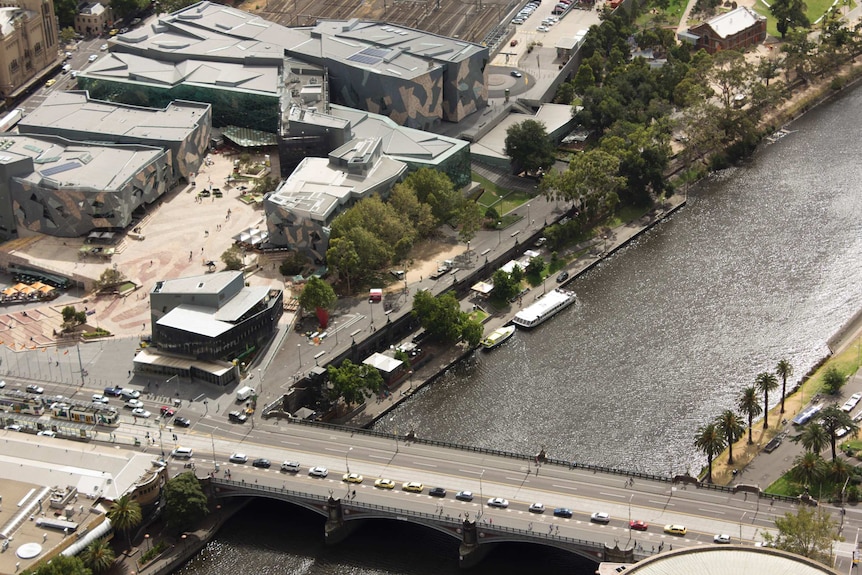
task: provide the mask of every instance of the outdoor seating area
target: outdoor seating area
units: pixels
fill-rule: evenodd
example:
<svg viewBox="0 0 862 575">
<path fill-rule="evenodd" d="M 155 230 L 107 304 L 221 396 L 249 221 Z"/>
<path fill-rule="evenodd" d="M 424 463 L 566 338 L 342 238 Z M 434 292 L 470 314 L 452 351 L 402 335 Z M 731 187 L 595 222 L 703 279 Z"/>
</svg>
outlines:
<svg viewBox="0 0 862 575">
<path fill-rule="evenodd" d="M 8 304 L 15 303 L 25 303 L 35 301 L 44 301 L 53 299 L 59 295 L 56 288 L 37 281 L 32 284 L 19 283 L 13 286 L 5 288 L 0 293 L 0 303 Z"/>
</svg>

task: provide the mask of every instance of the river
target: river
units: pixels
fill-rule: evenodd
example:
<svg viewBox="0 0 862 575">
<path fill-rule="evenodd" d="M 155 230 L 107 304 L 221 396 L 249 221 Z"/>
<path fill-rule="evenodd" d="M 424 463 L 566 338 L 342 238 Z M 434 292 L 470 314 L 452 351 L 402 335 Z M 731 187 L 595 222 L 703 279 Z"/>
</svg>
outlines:
<svg viewBox="0 0 862 575">
<path fill-rule="evenodd" d="M 741 389 L 754 383 L 755 376 L 785 358 L 793 364 L 796 380 L 827 352 L 825 341 L 862 306 L 862 171 L 856 155 L 862 118 L 862 90 L 856 88 L 793 123 L 790 135 L 760 149 L 748 164 L 716 174 L 689 192 L 688 206 L 571 285 L 580 301 L 532 333 L 518 332 L 513 340 L 489 354 L 476 353 L 414 396 L 377 425 L 378 430 L 405 433 L 411 428 L 420 436 L 533 454 L 543 445 L 552 457 L 663 474 L 698 471 L 705 461 L 692 446 L 696 429 L 735 403 Z M 303 515 L 294 528 L 291 518 L 302 512 L 283 507 L 284 519 L 260 523 L 260 513 L 246 512 L 180 574 L 206 575 L 230 571 L 235 557 L 244 556 L 242 567 L 261 573 L 425 575 L 457 572 L 455 545 L 428 532 L 385 523 L 366 529 L 337 549 L 322 548 L 322 528 Z M 507 573 L 510 567 L 528 571 L 539 552 L 545 573 L 592 573 L 592 568 L 560 555 L 548 556 L 544 548 L 516 547 L 479 567 L 474 573 Z"/>
</svg>

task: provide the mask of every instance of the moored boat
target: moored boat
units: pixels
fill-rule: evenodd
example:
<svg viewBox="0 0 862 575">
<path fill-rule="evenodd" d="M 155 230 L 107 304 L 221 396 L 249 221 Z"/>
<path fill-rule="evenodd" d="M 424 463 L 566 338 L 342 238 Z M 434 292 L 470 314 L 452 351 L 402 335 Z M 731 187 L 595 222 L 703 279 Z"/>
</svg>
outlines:
<svg viewBox="0 0 862 575">
<path fill-rule="evenodd" d="M 487 350 L 493 349 L 503 343 L 513 335 L 515 331 L 515 326 L 511 325 L 507 326 L 501 327 L 493 331 L 486 337 L 481 340 L 481 345 Z"/>
<path fill-rule="evenodd" d="M 530 306 L 518 312 L 513 319 L 513 323 L 518 326 L 525 329 L 536 327 L 563 309 L 574 303 L 576 296 L 574 292 L 558 288 L 547 293 Z"/>
</svg>

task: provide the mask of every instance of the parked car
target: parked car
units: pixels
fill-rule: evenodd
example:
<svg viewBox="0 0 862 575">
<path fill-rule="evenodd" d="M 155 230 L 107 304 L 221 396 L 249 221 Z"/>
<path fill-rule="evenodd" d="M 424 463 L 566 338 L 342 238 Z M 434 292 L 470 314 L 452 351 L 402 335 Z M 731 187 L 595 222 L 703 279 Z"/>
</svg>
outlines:
<svg viewBox="0 0 862 575">
<path fill-rule="evenodd" d="M 566 281 L 569 277 L 569 273 L 567 271 L 563 271 L 557 276 L 556 281 L 558 283 L 562 283 Z"/>
<path fill-rule="evenodd" d="M 446 489 L 441 487 L 435 487 L 431 489 L 428 491 L 429 496 L 438 497 L 445 497 L 447 493 Z"/>
<path fill-rule="evenodd" d="M 473 500 L 473 496 L 472 492 L 468 491 L 459 491 L 455 496 L 456 499 L 461 501 L 470 502 Z"/>
<path fill-rule="evenodd" d="M 540 25 L 536 28 L 538 32 L 548 32 L 551 30 L 545 25 Z"/>
<path fill-rule="evenodd" d="M 252 466 L 258 468 L 263 468 L 267 469 L 271 467 L 271 463 L 270 460 L 263 458 L 258 458 L 253 461 Z"/>
<path fill-rule="evenodd" d="M 182 427 L 186 427 L 186 428 L 190 427 L 191 423 L 189 419 L 184 417 L 176 417 L 173 421 L 175 426 L 176 425 Z"/>
<path fill-rule="evenodd" d="M 373 485 L 377 488 L 390 490 L 395 488 L 395 483 L 392 479 L 380 478 L 375 481 Z"/>
<path fill-rule="evenodd" d="M 56 431 L 50 430 L 42 430 L 37 433 L 37 436 L 56 437 L 57 435 Z"/>
<path fill-rule="evenodd" d="M 229 458 L 230 463 L 245 464 L 247 461 L 247 456 L 243 453 L 233 453 Z"/>
<path fill-rule="evenodd" d="M 25 389 L 28 393 L 39 394 L 41 394 L 40 395 L 44 393 L 44 388 L 34 384 L 30 384 L 32 385 L 27 385 Z"/>
<path fill-rule="evenodd" d="M 318 466 L 314 466 L 309 471 L 309 476 L 323 478 L 327 477 L 328 471 L 326 467 Z"/>
<path fill-rule="evenodd" d="M 488 507 L 502 508 L 508 508 L 509 504 L 508 500 L 498 497 L 494 498 L 490 498 L 487 502 Z"/>
<path fill-rule="evenodd" d="M 573 515 L 573 510 L 566 508 L 555 508 L 553 514 L 556 517 L 567 518 L 571 518 Z"/>
<path fill-rule="evenodd" d="M 862 399 L 862 392 L 856 392 L 842 405 L 841 409 L 846 412 L 850 412 Z"/>
<path fill-rule="evenodd" d="M 604 524 L 608 524 L 610 521 L 610 517 L 608 513 L 604 512 L 596 512 L 591 515 L 591 522 L 599 523 Z"/>
</svg>

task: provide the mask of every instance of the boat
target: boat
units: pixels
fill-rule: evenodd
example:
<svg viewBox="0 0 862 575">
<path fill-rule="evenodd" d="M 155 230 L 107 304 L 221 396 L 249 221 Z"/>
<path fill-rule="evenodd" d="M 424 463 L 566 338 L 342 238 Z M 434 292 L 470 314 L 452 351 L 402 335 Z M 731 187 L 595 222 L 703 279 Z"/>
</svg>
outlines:
<svg viewBox="0 0 862 575">
<path fill-rule="evenodd" d="M 511 337 L 514 333 L 516 328 L 512 325 L 501 327 L 493 331 L 486 337 L 481 340 L 481 345 L 487 350 L 493 349 L 501 344 Z"/>
<path fill-rule="evenodd" d="M 513 323 L 518 326 L 525 329 L 529 329 L 537 326 L 575 302 L 576 296 L 574 292 L 557 288 L 544 295 L 527 308 L 520 311 L 514 316 Z"/>
</svg>

